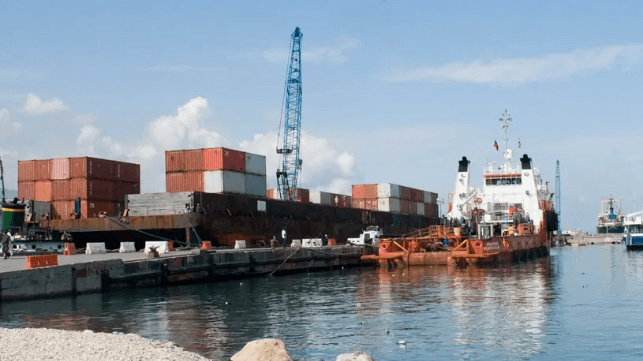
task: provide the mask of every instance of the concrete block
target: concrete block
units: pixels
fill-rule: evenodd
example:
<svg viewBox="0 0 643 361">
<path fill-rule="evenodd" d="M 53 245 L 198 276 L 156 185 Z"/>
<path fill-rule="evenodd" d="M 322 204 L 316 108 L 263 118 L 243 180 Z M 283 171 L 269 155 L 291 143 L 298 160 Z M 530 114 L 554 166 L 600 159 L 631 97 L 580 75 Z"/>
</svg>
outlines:
<svg viewBox="0 0 643 361">
<path fill-rule="evenodd" d="M 119 253 L 126 253 L 135 252 L 135 246 L 134 242 L 121 242 L 119 250 Z"/>
<path fill-rule="evenodd" d="M 297 239 L 293 239 L 290 246 L 293 247 L 300 247 L 302 244 L 301 240 Z"/>
<path fill-rule="evenodd" d="M 144 251 L 145 255 L 146 254 L 150 252 L 150 247 L 156 247 L 156 249 L 159 254 L 163 254 L 169 252 L 167 241 L 146 241 Z"/>
<path fill-rule="evenodd" d="M 322 245 L 322 239 L 320 238 L 314 238 L 310 239 L 303 239 L 302 242 L 302 247 L 309 248 L 317 247 L 321 247 Z"/>
<path fill-rule="evenodd" d="M 235 241 L 235 249 L 246 249 L 246 244 L 245 240 L 239 240 Z"/>
<path fill-rule="evenodd" d="M 87 243 L 86 248 L 86 254 L 102 254 L 106 253 L 105 243 L 103 242 L 101 243 Z"/>
</svg>

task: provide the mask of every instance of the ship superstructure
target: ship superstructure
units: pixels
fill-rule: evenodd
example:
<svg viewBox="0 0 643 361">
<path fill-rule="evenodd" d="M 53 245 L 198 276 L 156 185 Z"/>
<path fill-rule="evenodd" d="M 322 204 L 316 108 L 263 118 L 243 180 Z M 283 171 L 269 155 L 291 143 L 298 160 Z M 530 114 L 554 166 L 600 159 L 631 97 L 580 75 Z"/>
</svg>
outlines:
<svg viewBox="0 0 643 361">
<path fill-rule="evenodd" d="M 621 204 L 620 199 L 615 199 L 610 197 L 610 198 L 601 200 L 601 211 L 598 216 L 597 227 L 597 234 L 604 234 L 609 233 L 614 234 L 620 234 L 624 232 L 624 216 L 621 212 Z"/>
</svg>

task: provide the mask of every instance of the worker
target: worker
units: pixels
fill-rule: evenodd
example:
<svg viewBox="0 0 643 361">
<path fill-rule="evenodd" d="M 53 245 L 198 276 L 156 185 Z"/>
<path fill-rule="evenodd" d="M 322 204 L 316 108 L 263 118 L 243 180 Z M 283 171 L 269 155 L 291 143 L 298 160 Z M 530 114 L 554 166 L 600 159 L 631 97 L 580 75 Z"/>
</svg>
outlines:
<svg viewBox="0 0 643 361">
<path fill-rule="evenodd" d="M 4 255 L 4 259 L 6 259 L 11 256 L 10 255 L 11 241 L 11 234 L 6 230 L 3 231 L 2 242 L 2 247 Z"/>
</svg>

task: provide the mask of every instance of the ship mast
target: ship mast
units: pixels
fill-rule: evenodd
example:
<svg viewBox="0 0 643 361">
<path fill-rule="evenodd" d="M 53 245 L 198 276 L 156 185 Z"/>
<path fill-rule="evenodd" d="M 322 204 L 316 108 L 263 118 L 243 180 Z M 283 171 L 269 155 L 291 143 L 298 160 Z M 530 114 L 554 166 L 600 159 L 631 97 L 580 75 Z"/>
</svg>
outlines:
<svg viewBox="0 0 643 361">
<path fill-rule="evenodd" d="M 504 124 L 502 126 L 505 132 L 505 136 L 504 138 L 505 144 L 504 159 L 505 157 L 504 171 L 506 172 L 510 171 L 511 167 L 510 161 L 511 159 L 511 155 L 508 148 L 508 140 L 509 142 L 508 136 L 509 122 L 513 120 L 506 109 L 501 118 L 498 119 Z"/>
</svg>

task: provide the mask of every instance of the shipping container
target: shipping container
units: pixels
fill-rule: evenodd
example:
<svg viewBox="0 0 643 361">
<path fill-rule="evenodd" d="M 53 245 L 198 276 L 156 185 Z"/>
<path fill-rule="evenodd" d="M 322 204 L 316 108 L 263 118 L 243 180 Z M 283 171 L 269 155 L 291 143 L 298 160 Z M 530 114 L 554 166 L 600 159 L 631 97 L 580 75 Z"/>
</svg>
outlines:
<svg viewBox="0 0 643 361">
<path fill-rule="evenodd" d="M 424 215 L 428 217 L 436 217 L 440 216 L 438 214 L 439 208 L 438 210 L 438 205 L 436 204 L 425 203 L 424 206 L 425 212 L 424 210 Z"/>
<path fill-rule="evenodd" d="M 275 199 L 276 189 L 267 189 L 266 192 L 266 198 L 271 199 Z"/>
<path fill-rule="evenodd" d="M 73 178 L 69 181 L 70 191 L 70 196 L 69 200 L 73 200 L 79 198 L 86 200 L 99 201 L 115 201 L 115 189 L 114 182 L 100 179 Z"/>
<path fill-rule="evenodd" d="M 245 194 L 252 196 L 258 197 L 262 197 L 262 198 L 266 197 L 266 190 L 267 184 L 265 175 L 247 174 L 245 176 Z"/>
<path fill-rule="evenodd" d="M 390 198 L 378 198 L 378 210 L 381 211 L 395 213 L 401 213 L 401 200 L 397 198 L 392 198 L 388 197 Z"/>
<path fill-rule="evenodd" d="M 244 173 L 222 170 L 217 170 L 213 171 L 206 171 L 202 173 L 204 177 L 204 191 L 210 193 L 221 193 L 244 194 L 246 191 L 246 174 Z"/>
<path fill-rule="evenodd" d="M 408 202 L 411 198 L 411 195 L 410 188 L 404 186 L 400 186 L 400 198 L 403 200 L 407 200 Z"/>
<path fill-rule="evenodd" d="M 368 198 L 378 198 L 378 184 L 364 184 L 360 185 L 352 185 L 352 198 L 359 198 L 363 199 Z"/>
<path fill-rule="evenodd" d="M 363 198 L 357 198 L 354 196 L 353 195 L 352 202 L 352 207 L 355 208 L 361 209 L 365 209 L 365 199 Z"/>
<path fill-rule="evenodd" d="M 64 201 L 72 200 L 71 191 L 70 181 L 65 179 L 52 180 L 52 201 L 61 201 L 66 200 Z"/>
<path fill-rule="evenodd" d="M 429 192 L 430 194 L 430 198 L 429 200 L 425 199 L 425 203 L 437 204 L 438 194 L 433 192 Z"/>
<path fill-rule="evenodd" d="M 333 203 L 332 199 L 336 196 L 332 194 L 327 192 L 319 191 L 310 191 L 309 194 L 309 198 L 311 203 L 326 205 L 332 205 Z"/>
<path fill-rule="evenodd" d="M 115 162 L 114 180 L 131 183 L 135 183 L 140 184 L 140 165 L 138 164 L 123 162 Z"/>
<path fill-rule="evenodd" d="M 229 170 L 239 172 L 246 172 L 245 161 L 245 153 L 240 151 L 224 148 L 209 148 L 204 150 L 204 170 L 212 171 L 217 170 Z"/>
<path fill-rule="evenodd" d="M 245 152 L 245 172 L 248 174 L 253 174 L 265 176 L 266 174 L 266 157 L 263 155 L 256 154 Z"/>
<path fill-rule="evenodd" d="M 403 199 L 401 201 L 401 213 L 404 214 L 411 214 L 411 204 L 412 204 L 409 200 Z"/>
<path fill-rule="evenodd" d="M 30 200 L 34 200 L 35 198 L 35 182 L 31 181 L 27 182 L 22 181 L 18 183 L 18 198 L 21 199 Z"/>
<path fill-rule="evenodd" d="M 74 212 L 74 201 L 53 201 L 51 204 L 52 219 L 68 219 L 72 218 L 70 213 Z"/>
<path fill-rule="evenodd" d="M 401 195 L 400 192 L 400 186 L 395 184 L 388 183 L 384 183 L 382 184 L 378 184 L 377 186 L 378 194 L 378 198 L 397 198 L 399 199 Z"/>
<path fill-rule="evenodd" d="M 418 203 L 420 202 L 416 203 L 416 213 L 414 214 L 421 215 L 425 215 L 425 204 L 423 203 Z"/>
<path fill-rule="evenodd" d="M 66 180 L 70 178 L 69 158 L 60 158 L 56 159 L 51 159 L 51 176 L 52 180 Z"/>
<path fill-rule="evenodd" d="M 365 199 L 365 209 L 372 210 L 378 210 L 378 198 L 369 198 Z"/>
<path fill-rule="evenodd" d="M 352 207 L 352 197 L 347 195 L 341 195 L 339 199 L 339 203 L 338 206 L 340 207 L 344 207 L 348 208 Z"/>
<path fill-rule="evenodd" d="M 427 191 L 423 191 L 424 199 L 424 203 L 431 203 L 431 192 Z"/>
<path fill-rule="evenodd" d="M 202 171 L 205 169 L 204 160 L 204 149 L 189 149 L 187 150 L 166 151 L 166 172 L 179 172 L 198 171 Z"/>
<path fill-rule="evenodd" d="M 111 202 L 103 201 L 94 201 L 82 200 L 80 203 L 81 209 L 80 218 L 89 218 L 98 217 L 102 214 L 105 214 L 107 216 L 113 216 L 121 213 L 122 208 L 121 203 L 112 201 Z"/>
<path fill-rule="evenodd" d="M 166 173 L 166 191 L 173 193 L 177 192 L 196 191 L 204 191 L 203 172 L 178 172 L 176 173 Z"/>
<path fill-rule="evenodd" d="M 69 159 L 70 178 L 100 179 L 105 180 L 114 180 L 114 161 L 103 159 L 88 157 L 73 157 Z"/>
<path fill-rule="evenodd" d="M 113 201 L 123 202 L 126 195 L 133 194 L 140 194 L 140 188 L 138 183 L 120 182 L 113 182 L 114 190 L 114 196 Z"/>
<path fill-rule="evenodd" d="M 309 189 L 298 188 L 296 189 L 292 189 L 290 190 L 291 192 L 295 192 L 295 199 L 293 199 L 297 202 L 305 203 L 309 203 L 310 202 L 310 198 Z"/>
<path fill-rule="evenodd" d="M 39 201 L 43 201 L 48 202 L 52 201 L 52 181 L 37 181 L 33 184 L 35 184 L 35 195 L 34 200 Z"/>
<path fill-rule="evenodd" d="M 51 170 L 52 160 L 50 159 L 43 160 L 35 160 L 35 169 L 36 175 L 35 181 L 50 181 L 52 178 L 52 174 Z"/>
<path fill-rule="evenodd" d="M 18 182 L 32 182 L 36 180 L 36 160 L 24 160 L 22 161 L 18 161 Z"/>
</svg>

